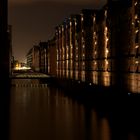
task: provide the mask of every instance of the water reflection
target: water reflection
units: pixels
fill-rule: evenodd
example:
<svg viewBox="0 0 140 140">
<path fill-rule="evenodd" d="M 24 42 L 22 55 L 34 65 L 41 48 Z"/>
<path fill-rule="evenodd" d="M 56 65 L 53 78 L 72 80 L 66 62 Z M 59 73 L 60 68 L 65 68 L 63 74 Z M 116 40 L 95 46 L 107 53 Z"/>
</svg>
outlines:
<svg viewBox="0 0 140 140">
<path fill-rule="evenodd" d="M 128 80 L 127 85 L 129 92 L 134 93 L 140 93 L 140 75 L 136 73 L 131 73 L 127 75 Z"/>
<path fill-rule="evenodd" d="M 12 87 L 11 91 L 10 114 L 10 140 L 45 140 L 43 139 L 52 140 L 59 140 L 57 139 L 64 140 L 120 140 L 124 139 L 131 140 L 138 140 L 135 134 L 128 130 L 126 123 L 120 119 L 123 115 L 123 113 L 121 117 L 117 117 L 117 113 L 114 115 L 109 115 L 113 113 L 103 111 L 99 109 L 93 108 L 89 106 L 81 104 L 71 98 L 67 97 L 61 90 L 49 86 L 44 88 L 36 87 Z"/>
<path fill-rule="evenodd" d="M 101 140 L 111 140 L 111 136 L 109 124 L 108 120 L 105 118 L 103 118 L 100 122 L 101 135 L 99 136 L 101 136 Z"/>
</svg>

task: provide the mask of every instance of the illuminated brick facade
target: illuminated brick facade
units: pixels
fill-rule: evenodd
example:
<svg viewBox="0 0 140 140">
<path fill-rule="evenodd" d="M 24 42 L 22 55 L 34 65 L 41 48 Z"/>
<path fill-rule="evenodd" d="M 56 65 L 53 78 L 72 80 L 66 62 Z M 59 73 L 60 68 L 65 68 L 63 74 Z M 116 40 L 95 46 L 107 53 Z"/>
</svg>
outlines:
<svg viewBox="0 0 140 140">
<path fill-rule="evenodd" d="M 135 86 L 130 83 L 133 83 L 132 77 L 132 73 L 136 73 L 140 72 L 139 59 L 139 55 L 140 51 L 139 47 L 140 43 L 140 31 L 139 33 L 140 26 L 139 22 L 140 14 L 140 5 L 138 0 L 129 1 L 125 4 L 121 1 L 117 1 L 109 0 L 107 5 L 105 5 L 100 11 L 94 10 L 82 10 L 80 15 L 71 16 L 65 23 L 64 25 L 58 27 L 56 31 L 57 34 L 56 39 L 57 44 L 58 42 L 57 53 L 57 63 L 58 77 L 60 77 L 82 81 L 97 85 L 108 86 L 130 87 Z M 128 91 L 132 91 L 128 87 Z"/>
<path fill-rule="evenodd" d="M 56 27 L 55 34 L 55 38 L 53 42 L 48 46 L 54 50 L 48 50 L 46 56 L 53 61 L 48 60 L 48 65 L 44 65 L 41 67 L 48 67 L 48 72 L 52 73 L 51 72 L 51 67 L 52 69 L 56 68 L 56 71 L 53 72 L 58 78 L 63 79 L 70 79 L 78 81 L 78 83 L 83 82 L 87 83 L 90 85 L 98 85 L 106 87 L 116 87 L 120 90 L 124 90 L 128 92 L 139 93 L 140 91 L 140 53 L 140 4 L 139 0 L 125 0 L 125 2 L 121 0 L 108 0 L 108 2 L 103 8 L 99 10 L 87 9 L 82 10 L 80 14 L 76 15 L 72 15 L 68 18 L 64 20 L 62 24 Z M 50 57 L 52 52 L 55 58 L 53 59 Z M 51 62 L 55 62 L 55 66 L 51 66 Z"/>
</svg>

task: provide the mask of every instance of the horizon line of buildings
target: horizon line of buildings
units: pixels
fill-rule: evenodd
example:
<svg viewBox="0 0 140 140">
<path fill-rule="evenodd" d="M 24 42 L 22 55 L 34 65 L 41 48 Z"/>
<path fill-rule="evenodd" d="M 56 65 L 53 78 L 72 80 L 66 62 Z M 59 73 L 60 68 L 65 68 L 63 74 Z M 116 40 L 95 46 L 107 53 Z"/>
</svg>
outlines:
<svg viewBox="0 0 140 140">
<path fill-rule="evenodd" d="M 82 82 L 86 82 L 90 84 L 90 85 L 113 86 L 127 90 L 129 92 L 140 93 L 140 0 L 123 0 L 125 1 L 117 0 L 108 0 L 107 4 L 101 9 L 97 10 L 91 9 L 85 9 L 81 10 L 81 14 L 73 15 L 66 19 L 64 19 L 63 23 L 57 26 L 55 30 L 55 34 L 53 39 L 46 42 L 41 42 L 37 45 L 30 49 L 27 55 L 27 64 L 32 67 L 33 70 L 56 76 L 56 77 L 60 78 L 76 80 Z"/>
</svg>

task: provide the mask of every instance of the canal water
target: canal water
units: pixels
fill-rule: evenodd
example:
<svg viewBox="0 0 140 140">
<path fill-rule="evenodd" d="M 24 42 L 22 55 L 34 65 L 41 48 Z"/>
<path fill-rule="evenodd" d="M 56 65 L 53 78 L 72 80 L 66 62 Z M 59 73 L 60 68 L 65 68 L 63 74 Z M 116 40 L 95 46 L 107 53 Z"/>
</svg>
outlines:
<svg viewBox="0 0 140 140">
<path fill-rule="evenodd" d="M 86 104 L 81 103 L 75 100 L 70 97 L 68 97 L 64 91 L 43 83 L 40 83 L 39 80 L 32 80 L 30 79 L 26 80 L 22 80 L 18 79 L 12 81 L 11 93 L 10 104 L 10 135 L 9 133 L 10 140 L 139 140 L 139 131 L 140 129 L 139 116 L 133 112 L 131 112 L 124 110 L 117 110 L 97 108 Z"/>
</svg>

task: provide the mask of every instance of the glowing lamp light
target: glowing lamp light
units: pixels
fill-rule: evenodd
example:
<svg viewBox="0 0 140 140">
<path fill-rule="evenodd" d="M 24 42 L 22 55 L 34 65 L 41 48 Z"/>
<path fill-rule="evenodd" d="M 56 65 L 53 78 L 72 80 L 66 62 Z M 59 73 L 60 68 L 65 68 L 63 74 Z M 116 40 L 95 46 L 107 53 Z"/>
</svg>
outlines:
<svg viewBox="0 0 140 140">
<path fill-rule="evenodd" d="M 140 61 L 135 61 L 135 64 L 138 64 L 139 62 Z"/>
<path fill-rule="evenodd" d="M 92 84 L 93 83 L 89 83 L 90 87 Z"/>
<path fill-rule="evenodd" d="M 97 53 L 97 51 L 95 51 L 95 56 Z"/>
<path fill-rule="evenodd" d="M 138 17 L 138 15 L 135 15 L 135 19 L 139 18 Z"/>
<path fill-rule="evenodd" d="M 108 40 L 110 39 L 106 38 L 106 42 L 108 42 Z"/>
<path fill-rule="evenodd" d="M 82 22 L 84 19 L 82 15 L 81 20 Z"/>
<path fill-rule="evenodd" d="M 139 30 L 138 29 L 134 32 L 137 33 L 138 33 Z"/>
<path fill-rule="evenodd" d="M 136 49 L 139 48 L 139 45 L 136 45 L 135 47 Z"/>
<path fill-rule="evenodd" d="M 107 48 L 106 51 L 107 55 L 109 52 L 109 50 Z"/>
<path fill-rule="evenodd" d="M 137 3 L 136 1 L 134 5 L 135 5 L 136 7 Z"/>
<path fill-rule="evenodd" d="M 94 15 L 93 19 L 94 23 L 96 19 Z"/>
<path fill-rule="evenodd" d="M 132 25 L 134 25 L 134 22 L 132 22 Z"/>
<path fill-rule="evenodd" d="M 106 65 L 110 64 L 109 63 L 106 59 Z"/>
</svg>

